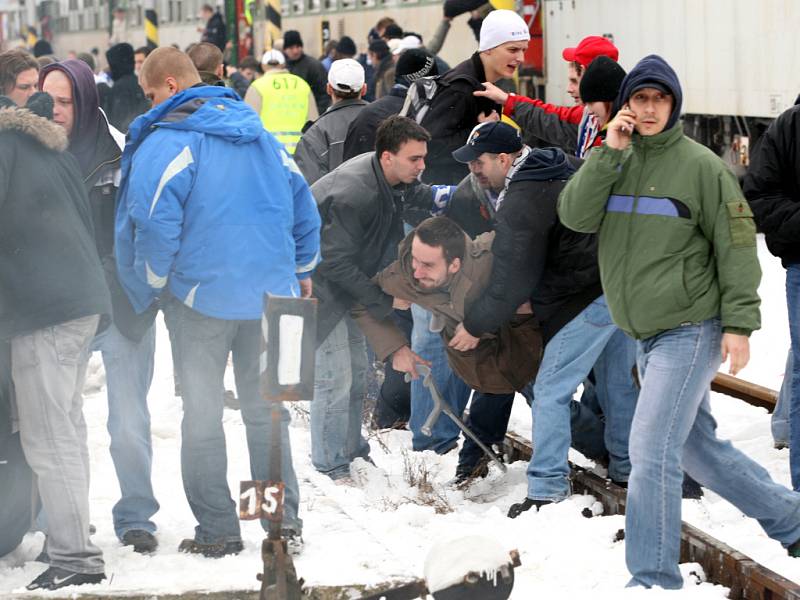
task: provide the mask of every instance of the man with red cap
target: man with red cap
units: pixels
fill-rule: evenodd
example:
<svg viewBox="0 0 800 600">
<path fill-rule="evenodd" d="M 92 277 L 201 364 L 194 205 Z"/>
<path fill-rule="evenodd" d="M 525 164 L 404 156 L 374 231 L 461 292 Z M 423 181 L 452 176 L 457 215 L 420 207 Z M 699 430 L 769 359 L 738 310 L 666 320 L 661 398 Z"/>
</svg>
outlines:
<svg viewBox="0 0 800 600">
<path fill-rule="evenodd" d="M 532 146 L 551 145 L 559 146 L 567 152 L 584 159 L 590 149 L 600 143 L 598 123 L 596 117 L 589 112 L 581 101 L 579 90 L 580 81 L 586 69 L 593 60 L 599 56 L 606 56 L 617 61 L 619 52 L 615 45 L 606 38 L 598 36 L 587 36 L 575 47 L 565 48 L 561 54 L 568 63 L 568 78 L 567 93 L 577 102 L 573 107 L 559 106 L 511 93 L 507 93 L 491 83 L 484 83 L 485 90 L 473 92 L 477 96 L 486 97 L 503 106 L 503 114 L 513 119 L 522 129 L 525 143 Z"/>
</svg>

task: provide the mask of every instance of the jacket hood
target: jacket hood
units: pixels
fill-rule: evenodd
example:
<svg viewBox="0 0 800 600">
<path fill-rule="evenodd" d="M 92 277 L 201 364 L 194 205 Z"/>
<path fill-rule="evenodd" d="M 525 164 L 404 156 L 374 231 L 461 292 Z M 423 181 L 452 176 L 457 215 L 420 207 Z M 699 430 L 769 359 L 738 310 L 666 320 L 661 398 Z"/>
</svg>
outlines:
<svg viewBox="0 0 800 600">
<path fill-rule="evenodd" d="M 147 136 L 153 127 L 181 130 L 194 131 L 223 138 L 233 143 L 250 143 L 265 133 L 260 117 L 230 89 L 217 86 L 198 85 L 179 93 L 140 116 L 131 123 L 129 131 L 129 144 L 138 144 Z"/>
<path fill-rule="evenodd" d="M 672 112 L 664 130 L 672 128 L 678 121 L 681 112 L 682 102 L 682 89 L 677 75 L 670 65 L 661 57 L 657 55 L 649 55 L 639 61 L 623 80 L 615 107 L 617 109 L 627 103 L 630 97 L 635 90 L 645 87 L 647 83 L 654 83 L 670 91 L 674 99 Z"/>
<path fill-rule="evenodd" d="M 26 109 L 9 107 L 0 109 L 0 133 L 7 132 L 18 132 L 33 138 L 46 148 L 59 152 L 66 150 L 68 143 L 66 133 L 62 127 L 43 117 L 37 115 Z"/>
<path fill-rule="evenodd" d="M 44 147 L 57 152 L 62 152 L 67 149 L 67 135 L 62 127 L 44 118 L 34 114 L 26 108 L 9 108 L 0 108 L 0 133 L 15 131 L 33 138 Z"/>
<path fill-rule="evenodd" d="M 55 70 L 60 71 L 68 77 L 72 84 L 74 111 L 75 111 L 73 128 L 69 138 L 69 150 L 77 158 L 84 176 L 93 168 L 92 164 L 95 152 L 96 141 L 102 118 L 100 114 L 98 93 L 93 73 L 85 62 L 75 59 L 70 59 L 46 66 L 40 71 L 39 84 L 41 88 L 48 74 Z"/>
<path fill-rule="evenodd" d="M 516 174 L 513 180 L 532 181 L 565 180 L 576 172 L 582 161 L 574 157 L 568 156 L 559 148 L 549 147 L 547 148 L 535 148 L 531 150 L 527 158 Z"/>
</svg>

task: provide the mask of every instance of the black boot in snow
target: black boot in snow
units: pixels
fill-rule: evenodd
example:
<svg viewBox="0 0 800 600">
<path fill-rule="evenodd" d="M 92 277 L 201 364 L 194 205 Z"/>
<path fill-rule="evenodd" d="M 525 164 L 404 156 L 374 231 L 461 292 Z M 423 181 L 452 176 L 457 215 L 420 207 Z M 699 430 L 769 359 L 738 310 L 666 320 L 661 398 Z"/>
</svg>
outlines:
<svg viewBox="0 0 800 600">
<path fill-rule="evenodd" d="M 510 507 L 507 516 L 512 519 L 515 518 L 534 507 L 538 510 L 543 506 L 553 503 L 549 500 L 534 500 L 527 498 L 523 502 L 514 504 Z"/>
</svg>

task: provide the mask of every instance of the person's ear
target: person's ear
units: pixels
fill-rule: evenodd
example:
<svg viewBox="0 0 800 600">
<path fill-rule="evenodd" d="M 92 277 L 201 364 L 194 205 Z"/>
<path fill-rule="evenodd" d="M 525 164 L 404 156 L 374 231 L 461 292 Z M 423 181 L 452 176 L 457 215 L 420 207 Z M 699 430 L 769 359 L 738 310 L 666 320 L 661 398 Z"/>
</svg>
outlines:
<svg viewBox="0 0 800 600">
<path fill-rule="evenodd" d="M 451 262 L 448 267 L 448 271 L 450 274 L 454 274 L 458 272 L 460 270 L 461 264 L 461 259 L 457 257 L 458 258 L 454 258 Z"/>
</svg>

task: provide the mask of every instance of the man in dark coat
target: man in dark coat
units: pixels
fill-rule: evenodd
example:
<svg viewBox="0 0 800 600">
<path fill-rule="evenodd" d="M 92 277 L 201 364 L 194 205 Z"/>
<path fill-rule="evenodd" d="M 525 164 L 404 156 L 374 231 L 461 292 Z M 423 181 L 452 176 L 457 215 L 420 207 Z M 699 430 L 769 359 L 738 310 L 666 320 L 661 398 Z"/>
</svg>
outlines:
<svg viewBox="0 0 800 600">
<path fill-rule="evenodd" d="M 365 387 L 366 351 L 363 335 L 347 313 L 357 303 L 381 320 L 393 312 L 393 300 L 370 279 L 395 258 L 397 245 L 404 238 L 403 221 L 418 222 L 431 213 L 432 189 L 417 182 L 417 178 L 423 169 L 428 133 L 412 120 L 401 117 L 390 117 L 378 129 L 375 152 L 355 157 L 318 181 L 311 187 L 322 217 L 321 252 L 323 259 L 314 275 L 314 295 L 320 300 L 315 397 L 311 405 L 312 459 L 315 468 L 335 480 L 349 477 L 349 465 L 355 458 L 369 457 L 369 446 L 361 434 L 361 411 Z M 406 347 L 405 360 L 413 354 Z"/>
<path fill-rule="evenodd" d="M 133 47 L 127 43 L 120 43 L 110 48 L 106 53 L 113 85 L 112 87 L 104 83 L 98 84 L 99 101 L 110 123 L 121 132 L 126 133 L 131 122 L 138 116 L 149 110 L 150 104 L 138 82 L 135 72 L 135 61 Z"/>
<path fill-rule="evenodd" d="M 421 120 L 421 124 L 431 133 L 432 140 L 424 181 L 440 184 L 458 184 L 468 172 L 464 165 L 454 160 L 451 153 L 464 144 L 471 130 L 483 119 L 496 118 L 501 109 L 489 99 L 474 97 L 473 92 L 483 89 L 483 82 L 494 82 L 500 79 L 513 77 L 517 67 L 521 64 L 530 38 L 527 26 L 516 12 L 505 10 L 495 10 L 482 23 L 479 51 L 443 75 L 437 82 L 437 90 Z"/>
<path fill-rule="evenodd" d="M 68 60 L 45 67 L 41 73 L 42 89 L 57 99 L 54 119 L 66 130 L 69 141 L 68 150 L 78 159 L 93 218 L 95 244 L 102 261 L 112 301 L 113 322 L 93 340 L 91 350 L 102 352 L 108 388 L 108 429 L 111 439 L 110 450 L 123 496 L 112 510 L 116 535 L 123 544 L 132 546 L 136 552 L 152 552 L 158 547 L 154 534 L 156 527 L 151 518 L 160 507 L 154 496 L 151 479 L 152 448 L 147 397 L 153 375 L 155 343 L 154 308 L 140 315 L 136 314 L 118 279 L 114 255 L 114 224 L 124 136 L 108 122 L 98 106 L 98 97 L 91 70 L 83 61 Z"/>
<path fill-rule="evenodd" d="M 210 4 L 205 4 L 201 7 L 200 16 L 206 23 L 205 27 L 202 31 L 201 41 L 211 43 L 218 47 L 220 51 L 224 52 L 227 40 L 226 25 L 221 13 L 217 10 L 216 12 Z"/>
<path fill-rule="evenodd" d="M 594 236 L 570 231 L 560 224 L 556 210 L 558 196 L 566 181 L 576 170 L 576 165 L 560 149 L 552 148 L 531 150 L 523 146 L 519 131 L 504 123 L 485 123 L 475 128 L 466 144 L 454 154 L 457 160 L 464 161 L 482 184 L 501 190 L 496 203 L 496 236 L 493 248 L 495 264 L 486 292 L 467 312 L 450 345 L 462 351 L 470 350 L 482 334 L 495 331 L 512 317 L 519 304 L 529 301 L 540 323 L 545 344 L 542 366 L 534 385 L 534 410 L 546 400 L 556 399 L 563 430 L 534 429 L 533 442 L 555 471 L 564 462 L 571 438 L 570 422 L 574 417 L 570 402 L 575 390 L 593 369 L 597 381 L 598 401 L 606 418 L 605 444 L 609 454 L 609 476 L 615 481 L 626 482 L 630 471 L 627 439 L 638 393 L 631 374 L 635 361 L 635 347 L 632 340 L 611 322 L 602 294 Z M 584 332 L 586 342 L 579 349 L 558 351 L 564 335 Z M 530 496 L 509 510 L 511 517 L 548 501 L 529 492 Z M 510 413 L 511 398 L 494 397 L 491 401 L 495 411 Z"/>
<path fill-rule="evenodd" d="M 47 552 L 51 565 L 30 584 L 27 589 L 55 589 L 69 585 L 98 583 L 105 578 L 102 552 L 89 538 L 89 470 L 86 428 L 82 412 L 82 388 L 88 362 L 88 348 L 102 318 L 111 313 L 109 294 L 92 234 L 93 227 L 86 193 L 75 158 L 66 152 L 67 136 L 61 127 L 25 109 L 7 108 L 0 111 L 0 339 L 11 339 L 12 375 L 16 395 L 15 404 L 23 452 L 36 475 L 42 503 L 48 518 Z"/>
<path fill-rule="evenodd" d="M 331 100 L 326 91 L 327 73 L 321 62 L 304 53 L 303 41 L 300 33 L 294 30 L 290 30 L 284 33 L 284 45 L 283 52 L 286 58 L 286 65 L 290 73 L 299 77 L 306 81 L 311 88 L 314 95 L 319 113 L 324 113 L 331 104 Z"/>
<path fill-rule="evenodd" d="M 388 94 L 376 100 L 363 108 L 349 126 L 344 146 L 344 160 L 348 160 L 353 157 L 363 153 L 373 151 L 375 146 L 375 133 L 379 125 L 389 116 L 399 114 L 404 102 L 409 85 L 413 82 L 423 77 L 439 75 L 433 58 L 423 49 L 411 49 L 404 52 L 398 60 L 395 71 L 395 83 Z"/>
<path fill-rule="evenodd" d="M 752 161 L 744 180 L 744 193 L 752 209 L 757 226 L 765 234 L 767 246 L 771 253 L 780 259 L 786 271 L 786 285 L 791 343 L 791 371 L 786 373 L 786 385 L 789 390 L 789 430 L 790 466 L 792 485 L 795 491 L 800 490 L 800 218 L 800 135 L 800 96 L 797 103 L 778 117 L 763 135 L 752 157 Z"/>
</svg>

